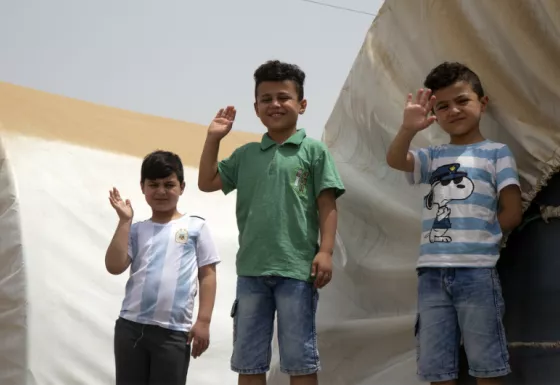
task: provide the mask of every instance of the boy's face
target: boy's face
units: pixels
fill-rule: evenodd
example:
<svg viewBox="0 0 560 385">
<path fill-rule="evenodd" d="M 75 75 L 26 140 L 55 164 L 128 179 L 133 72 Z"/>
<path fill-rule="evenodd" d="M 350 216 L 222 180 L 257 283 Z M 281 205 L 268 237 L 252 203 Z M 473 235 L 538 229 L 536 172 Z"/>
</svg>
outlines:
<svg viewBox="0 0 560 385">
<path fill-rule="evenodd" d="M 461 136 L 466 134 L 478 127 L 482 114 L 485 110 L 488 102 L 488 97 L 479 98 L 472 88 L 469 82 L 460 81 L 448 87 L 438 90 L 434 93 L 436 100 L 434 107 L 435 113 L 439 126 L 451 136 Z"/>
<path fill-rule="evenodd" d="M 165 212 L 175 210 L 180 196 L 181 196 L 184 190 L 184 184 L 179 182 L 175 173 L 169 176 L 170 177 L 155 180 L 147 179 L 141 185 L 142 191 L 145 196 L 146 201 L 153 211 L 160 212 Z"/>
<path fill-rule="evenodd" d="M 254 105 L 256 113 L 265 127 L 271 131 L 284 131 L 290 129 L 294 129 L 297 125 L 298 115 L 304 113 L 306 108 L 307 103 L 305 99 L 298 101 L 298 95 L 295 83 L 289 80 L 284 81 L 274 81 L 262 82 L 257 89 L 256 101 Z"/>
</svg>

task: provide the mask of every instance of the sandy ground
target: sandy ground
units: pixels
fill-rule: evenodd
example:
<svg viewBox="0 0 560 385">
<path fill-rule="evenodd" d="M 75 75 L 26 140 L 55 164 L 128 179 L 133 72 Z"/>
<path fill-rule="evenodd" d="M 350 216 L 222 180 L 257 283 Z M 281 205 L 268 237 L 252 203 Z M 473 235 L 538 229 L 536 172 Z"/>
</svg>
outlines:
<svg viewBox="0 0 560 385">
<path fill-rule="evenodd" d="M 206 126 L 160 117 L 132 112 L 116 108 L 99 105 L 6 83 L 0 81 L 0 123 L 3 130 L 50 140 L 55 140 L 140 157 L 156 149 L 165 149 L 178 153 L 186 166 L 198 167 L 199 159 L 206 133 Z M 227 156 L 237 147 L 250 141 L 260 141 L 260 135 L 241 132 L 234 129 L 221 143 L 220 158 Z"/>
</svg>

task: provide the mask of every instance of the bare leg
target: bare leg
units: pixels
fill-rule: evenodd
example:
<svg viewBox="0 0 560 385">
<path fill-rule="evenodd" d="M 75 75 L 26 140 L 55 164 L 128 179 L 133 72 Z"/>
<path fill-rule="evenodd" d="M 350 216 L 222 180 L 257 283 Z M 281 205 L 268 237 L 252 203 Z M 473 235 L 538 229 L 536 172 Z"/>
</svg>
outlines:
<svg viewBox="0 0 560 385">
<path fill-rule="evenodd" d="M 309 374 L 311 375 L 297 376 L 291 376 L 290 379 L 290 385 L 318 385 L 318 381 L 317 374 Z"/>
<path fill-rule="evenodd" d="M 238 378 L 238 385 L 266 385 L 266 374 L 248 375 L 242 375 L 240 374 Z"/>
<path fill-rule="evenodd" d="M 502 383 L 502 379 L 500 378 L 477 378 L 477 385 L 501 385 Z"/>
</svg>

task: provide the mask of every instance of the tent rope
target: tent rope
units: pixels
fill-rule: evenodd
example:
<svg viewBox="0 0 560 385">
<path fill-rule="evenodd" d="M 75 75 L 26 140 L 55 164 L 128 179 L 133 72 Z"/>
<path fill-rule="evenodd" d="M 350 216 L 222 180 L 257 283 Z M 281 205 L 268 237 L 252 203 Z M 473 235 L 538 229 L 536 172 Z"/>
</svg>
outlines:
<svg viewBox="0 0 560 385">
<path fill-rule="evenodd" d="M 560 341 L 557 341 L 553 342 L 512 342 L 507 344 L 511 348 L 531 348 L 552 349 L 559 349 L 560 347 Z"/>
<path fill-rule="evenodd" d="M 542 205 L 541 204 L 540 209 L 541 216 L 545 223 L 549 223 L 551 218 L 560 218 L 560 206 L 548 206 Z"/>
</svg>

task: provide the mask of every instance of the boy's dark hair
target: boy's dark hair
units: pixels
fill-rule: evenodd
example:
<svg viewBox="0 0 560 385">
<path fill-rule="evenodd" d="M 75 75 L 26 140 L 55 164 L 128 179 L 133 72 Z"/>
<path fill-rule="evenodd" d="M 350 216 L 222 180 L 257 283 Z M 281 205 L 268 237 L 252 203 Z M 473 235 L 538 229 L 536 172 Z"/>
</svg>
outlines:
<svg viewBox="0 0 560 385">
<path fill-rule="evenodd" d="M 166 178 L 175 173 L 179 182 L 182 184 L 184 181 L 184 173 L 182 161 L 177 154 L 167 151 L 157 150 L 145 156 L 141 168 L 141 183 L 143 184 L 146 179 L 152 180 Z"/>
<path fill-rule="evenodd" d="M 255 87 L 255 98 L 257 95 L 257 88 L 262 82 L 269 81 L 281 82 L 284 81 L 289 80 L 294 82 L 298 96 L 299 101 L 303 100 L 304 96 L 304 85 L 306 74 L 296 65 L 283 62 L 276 60 L 270 60 L 258 67 L 254 73 Z"/>
<path fill-rule="evenodd" d="M 480 98 L 484 97 L 484 91 L 480 80 L 476 73 L 475 73 L 469 68 L 467 66 L 457 62 L 444 62 L 431 70 L 424 82 L 424 86 L 434 92 L 443 88 L 450 86 L 459 81 L 465 81 L 469 83 L 474 91 L 478 96 Z"/>
</svg>

